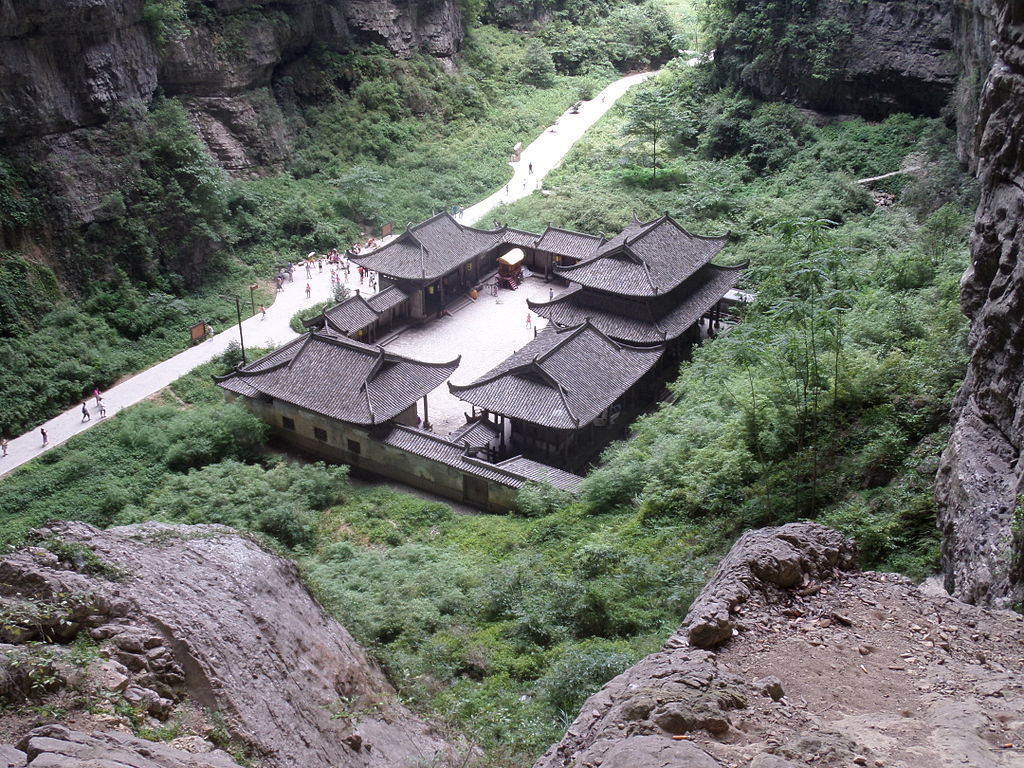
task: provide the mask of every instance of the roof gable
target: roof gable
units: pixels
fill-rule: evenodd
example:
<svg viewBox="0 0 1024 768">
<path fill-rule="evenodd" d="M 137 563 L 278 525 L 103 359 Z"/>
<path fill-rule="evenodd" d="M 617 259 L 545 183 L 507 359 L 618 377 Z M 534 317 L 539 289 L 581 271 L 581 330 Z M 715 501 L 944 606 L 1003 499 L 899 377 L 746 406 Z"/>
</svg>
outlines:
<svg viewBox="0 0 1024 768">
<path fill-rule="evenodd" d="M 614 341 L 588 322 L 567 330 L 547 329 L 523 348 L 471 384 L 459 386 L 449 383 L 449 390 L 462 399 L 493 412 L 558 429 L 575 429 L 590 423 L 623 394 L 656 363 L 664 350 L 663 346 L 640 348 L 624 345 Z"/>
<path fill-rule="evenodd" d="M 263 396 L 278 399 L 331 418 L 358 424 L 373 424 L 388 420 L 407 408 L 447 379 L 459 365 L 459 358 L 447 363 L 424 363 L 389 352 L 382 347 L 369 345 L 329 332 L 311 332 L 262 359 L 218 380 L 219 386 L 250 397 Z"/>
<path fill-rule="evenodd" d="M 717 255 L 725 245 L 728 236 L 708 237 L 691 234 L 667 214 L 663 217 L 645 223 L 634 222 L 613 238 L 599 247 L 595 256 L 578 264 L 555 268 L 559 275 L 587 287 L 628 296 L 656 296 L 673 290 Z"/>
</svg>

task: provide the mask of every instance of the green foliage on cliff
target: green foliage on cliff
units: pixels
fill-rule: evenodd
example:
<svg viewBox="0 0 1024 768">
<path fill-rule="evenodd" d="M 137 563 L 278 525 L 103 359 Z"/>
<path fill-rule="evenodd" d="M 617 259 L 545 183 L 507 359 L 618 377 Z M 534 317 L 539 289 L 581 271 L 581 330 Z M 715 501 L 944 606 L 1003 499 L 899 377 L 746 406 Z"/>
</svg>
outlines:
<svg viewBox="0 0 1024 768">
<path fill-rule="evenodd" d="M 829 80 L 843 64 L 844 44 L 849 40 L 851 31 L 848 24 L 827 16 L 816 16 L 821 0 L 708 0 L 703 9 L 705 32 L 704 48 L 708 50 L 720 48 L 728 40 L 728 55 L 749 63 L 744 75 L 753 81 L 763 78 L 783 79 L 796 73 L 807 73 L 812 79 Z"/>
</svg>

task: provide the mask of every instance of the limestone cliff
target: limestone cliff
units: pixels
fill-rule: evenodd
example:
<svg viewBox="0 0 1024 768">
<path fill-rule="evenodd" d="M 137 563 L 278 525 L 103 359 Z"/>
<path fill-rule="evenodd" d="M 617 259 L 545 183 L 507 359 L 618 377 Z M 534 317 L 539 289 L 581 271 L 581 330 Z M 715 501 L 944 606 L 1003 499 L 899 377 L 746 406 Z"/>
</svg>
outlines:
<svg viewBox="0 0 1024 768">
<path fill-rule="evenodd" d="M 0 704 L 0 742 L 11 738 L 12 744 L 0 747 L 0 760 L 18 750 L 31 766 L 114 765 L 90 760 L 125 754 L 117 765 L 208 768 L 235 764 L 213 747 L 226 746 L 264 768 L 396 768 L 441 763 L 453 755 L 452 748 L 400 703 L 393 688 L 343 627 L 330 618 L 306 590 L 294 564 L 263 549 L 250 539 L 224 526 L 174 526 L 152 523 L 100 531 L 83 523 L 60 523 L 39 532 L 38 544 L 0 559 Z M 145 741 L 146 733 L 180 734 L 166 749 Z M 40 718 L 24 705 L 27 700 L 60 721 L 34 729 Z"/>
<path fill-rule="evenodd" d="M 954 403 L 954 432 L 941 464 L 937 486 L 940 525 L 944 533 L 943 562 L 947 590 L 967 602 L 1007 607 L 1024 603 L 1024 507 L 1021 494 L 1024 469 L 1019 460 L 1024 438 L 1024 262 L 1020 259 L 1024 230 L 1024 155 L 1021 151 L 1021 138 L 1024 134 L 1024 0 L 1009 0 L 1001 3 L 979 3 L 979 7 L 993 13 L 995 37 L 992 43 L 994 62 L 981 92 L 977 123 L 968 148 L 980 182 L 981 196 L 972 237 L 971 264 L 962 281 L 962 308 L 971 319 L 970 356 L 967 375 Z"/>
<path fill-rule="evenodd" d="M 150 100 L 157 91 L 186 100 L 196 123 L 214 153 L 230 171 L 271 164 L 286 155 L 289 140 L 279 113 L 275 113 L 271 85 L 319 45 L 333 51 L 349 51 L 372 42 L 382 44 L 401 57 L 420 50 L 443 59 L 453 57 L 461 47 L 463 32 L 460 11 L 455 0 L 283 0 L 271 3 L 260 0 L 207 0 L 188 4 L 190 16 L 182 21 L 182 33 L 160 43 L 155 25 L 147 18 L 147 8 L 159 0 L 1 0 L 0 9 L 0 141 L 13 153 L 28 139 L 44 140 L 55 147 L 78 131 L 103 125 L 118 109 Z"/>
<path fill-rule="evenodd" d="M 953 51 L 952 28 L 953 4 L 944 0 L 813 0 L 797 3 L 770 0 L 735 0 L 730 18 L 721 20 L 725 31 L 716 48 L 714 58 L 719 77 L 760 99 L 788 101 L 826 113 L 853 113 L 875 118 L 898 112 L 937 116 L 946 104 L 958 79 L 957 63 Z"/>
<path fill-rule="evenodd" d="M 854 545 L 836 532 L 815 524 L 794 524 L 747 533 L 737 543 L 695 603 L 679 631 L 662 648 L 616 678 L 588 700 L 563 739 L 538 760 L 534 768 L 663 768 L 667 766 L 776 768 L 874 766 L 941 768 L 966 765 L 982 768 L 1010 768 L 1021 764 L 1018 735 L 1024 724 L 1024 665 L 1018 652 L 1024 639 L 1024 616 L 966 606 L 938 590 L 922 590 L 895 574 L 862 573 L 853 569 Z"/>
</svg>

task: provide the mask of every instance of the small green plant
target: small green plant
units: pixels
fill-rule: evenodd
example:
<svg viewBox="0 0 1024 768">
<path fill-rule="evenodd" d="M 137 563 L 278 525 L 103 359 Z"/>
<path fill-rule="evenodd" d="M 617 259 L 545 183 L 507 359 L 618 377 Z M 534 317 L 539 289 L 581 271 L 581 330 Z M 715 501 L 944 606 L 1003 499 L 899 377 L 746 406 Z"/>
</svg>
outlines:
<svg viewBox="0 0 1024 768">
<path fill-rule="evenodd" d="M 58 537 L 48 537 L 35 542 L 37 546 L 47 550 L 57 556 L 60 562 L 70 566 L 75 570 L 82 573 L 99 576 L 111 581 L 123 581 L 127 579 L 127 573 L 99 557 L 91 548 L 80 542 L 71 542 Z"/>
<path fill-rule="evenodd" d="M 328 308 L 339 302 L 330 300 L 317 303 L 301 310 L 292 317 L 289 323 L 289 327 L 297 333 L 306 333 L 309 329 L 303 325 L 303 321 L 311 319 L 320 315 Z M 347 291 L 344 285 L 340 287 Z"/>
<path fill-rule="evenodd" d="M 186 10 L 185 0 L 146 0 L 143 10 L 143 19 L 152 29 L 160 45 L 164 46 L 172 42 L 180 41 L 188 37 L 190 32 Z"/>
</svg>

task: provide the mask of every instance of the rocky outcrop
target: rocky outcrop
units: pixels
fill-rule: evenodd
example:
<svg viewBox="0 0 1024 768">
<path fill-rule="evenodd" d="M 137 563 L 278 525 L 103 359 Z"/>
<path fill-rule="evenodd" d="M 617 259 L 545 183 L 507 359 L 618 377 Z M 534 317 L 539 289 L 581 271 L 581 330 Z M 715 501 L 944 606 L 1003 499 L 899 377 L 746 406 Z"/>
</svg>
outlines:
<svg viewBox="0 0 1024 768">
<path fill-rule="evenodd" d="M 969 363 L 966 378 L 954 402 L 954 431 L 941 463 L 937 484 L 939 522 L 943 532 L 943 567 L 947 590 L 967 602 L 1004 607 L 1024 605 L 1024 499 L 1021 495 L 1024 469 L 1019 460 L 1024 438 L 1024 261 L 1020 260 L 1024 231 L 1024 155 L 1020 150 L 1020 138 L 1024 133 L 1024 1 L 1004 2 L 995 17 L 994 63 L 982 90 L 971 156 L 976 167 L 982 193 L 971 242 L 971 264 L 962 281 L 962 308 L 971 320 Z"/>
<path fill-rule="evenodd" d="M 999 9 L 1000 0 L 975 0 L 968 3 L 957 3 L 953 15 L 953 35 L 960 73 L 952 104 L 956 120 L 958 157 L 972 172 L 976 172 L 975 137 L 982 88 L 992 66 L 994 53 L 992 42 L 996 37 L 995 24 Z"/>
<path fill-rule="evenodd" d="M 1024 638 L 1024 617 L 1006 612 L 991 612 L 958 602 L 940 590 L 920 590 L 900 575 L 851 572 L 854 545 L 835 532 L 810 523 L 751 532 L 739 541 L 694 604 L 683 625 L 662 648 L 616 678 L 588 700 L 563 739 L 538 760 L 534 768 L 660 768 L 669 766 L 774 768 L 872 766 L 911 768 L 964 765 L 1004 768 L 1020 765 L 1017 734 L 1024 725 L 1024 662 L 1018 653 Z M 716 647 L 714 652 L 695 647 L 691 639 Z"/>
<path fill-rule="evenodd" d="M 771 588 L 790 589 L 828 578 L 836 569 L 853 570 L 856 560 L 856 548 L 853 542 L 834 530 L 813 523 L 795 523 L 780 527 L 747 532 L 737 541 L 712 578 L 692 605 L 679 632 L 694 647 L 710 649 L 730 639 L 735 631 L 735 611 L 756 592 Z"/>
<path fill-rule="evenodd" d="M 0 560 L 0 595 L 5 618 L 0 647 L 9 667 L 30 671 L 2 693 L 8 702 L 58 693 L 62 688 L 100 692 L 81 715 L 88 727 L 75 724 L 76 733 L 30 733 L 18 748 L 23 751 L 86 754 L 118 741 L 128 751 L 139 748 L 107 728 L 127 709 L 139 722 L 189 719 L 175 714 L 190 707 L 214 714 L 223 739 L 228 733 L 241 750 L 267 768 L 400 767 L 445 760 L 452 748 L 398 702 L 394 690 L 349 634 L 326 614 L 305 589 L 295 564 L 269 553 L 249 539 L 223 526 L 173 526 L 153 523 L 101 531 L 81 523 L 61 523 L 41 531 L 39 544 Z M 84 662 L 61 649 L 84 634 L 100 645 L 99 658 Z M 86 717 L 93 709 L 114 706 L 100 721 Z M 181 762 L 188 766 L 232 765 L 222 762 Z M 38 765 L 79 765 L 44 761 Z M 178 766 L 172 759 L 154 765 Z"/>
<path fill-rule="evenodd" d="M 33 767 L 46 768 L 111 768 L 126 766 L 133 768 L 240 768 L 239 764 L 221 749 L 194 753 L 117 732 L 99 733 L 83 733 L 58 725 L 48 725 L 34 729 L 25 736 L 16 749 L 9 747 L 6 755 L 0 746 L 0 760 L 6 757 L 9 768 Z"/>
<path fill-rule="evenodd" d="M 813 0 L 809 3 L 779 3 L 772 0 L 737 0 L 728 32 L 715 49 L 714 60 L 720 78 L 761 99 L 789 101 L 821 112 L 855 114 L 878 118 L 897 112 L 937 116 L 946 105 L 957 81 L 958 71 L 952 43 L 953 4 L 942 0 Z"/>
</svg>

